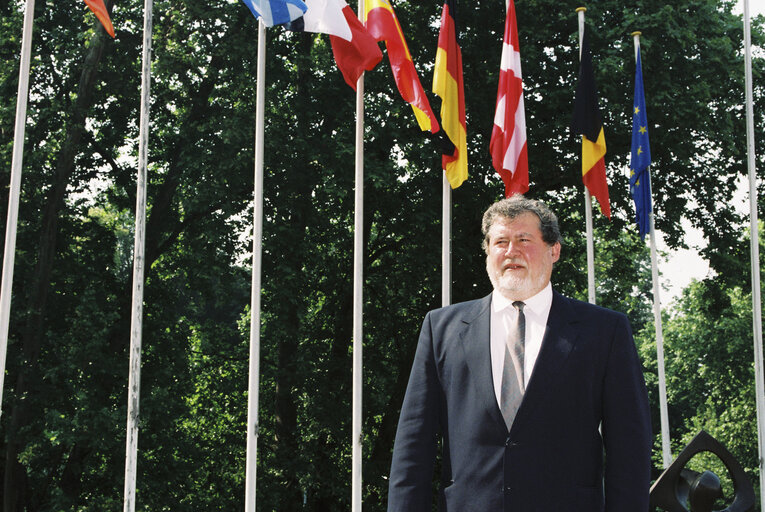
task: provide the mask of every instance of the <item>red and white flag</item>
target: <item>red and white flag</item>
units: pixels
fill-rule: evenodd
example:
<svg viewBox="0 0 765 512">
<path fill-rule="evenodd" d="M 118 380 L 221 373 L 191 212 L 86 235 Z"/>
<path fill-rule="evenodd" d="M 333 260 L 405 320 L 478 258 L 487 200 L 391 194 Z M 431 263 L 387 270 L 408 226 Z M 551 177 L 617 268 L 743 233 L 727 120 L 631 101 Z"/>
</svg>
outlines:
<svg viewBox="0 0 765 512">
<path fill-rule="evenodd" d="M 494 124 L 490 142 L 490 151 L 494 168 L 500 175 L 505 185 L 505 197 L 518 193 L 524 194 L 529 188 L 526 129 L 518 35 L 514 3 L 513 0 L 509 0 L 507 10 Z"/>
</svg>

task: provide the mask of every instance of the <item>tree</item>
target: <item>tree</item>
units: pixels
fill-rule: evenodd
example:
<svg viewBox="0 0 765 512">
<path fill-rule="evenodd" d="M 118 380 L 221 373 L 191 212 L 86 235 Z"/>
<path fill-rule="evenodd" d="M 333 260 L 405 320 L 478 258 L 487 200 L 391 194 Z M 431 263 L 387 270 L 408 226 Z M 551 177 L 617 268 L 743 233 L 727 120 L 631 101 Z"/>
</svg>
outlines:
<svg viewBox="0 0 765 512">
<path fill-rule="evenodd" d="M 746 258 L 740 258 L 728 276 L 719 275 L 693 282 L 684 290 L 672 313 L 664 319 L 665 353 L 669 415 L 673 452 L 678 453 L 702 429 L 714 436 L 738 459 L 756 486 L 758 479 L 758 445 L 756 415 L 751 286 L 749 265 Z M 656 394 L 655 349 L 653 339 L 653 326 L 649 325 L 638 336 L 642 356 L 646 366 L 650 393 Z M 694 457 L 697 470 L 712 469 L 723 479 L 727 502 L 732 498 L 733 490 L 727 471 L 717 457 Z M 740 246 L 749 245 L 750 236 L 746 232 L 740 238 Z M 762 251 L 763 226 L 760 222 L 759 242 Z"/>
<path fill-rule="evenodd" d="M 117 509 L 122 487 L 130 292 L 130 269 L 143 4 L 129 0 L 113 6 L 116 40 L 105 39 L 94 17 L 74 2 L 37 5 L 32 87 L 4 411 L 22 411 L 0 416 L 0 449 L 5 456 L 5 510 Z M 237 509 L 242 507 L 246 421 L 248 252 L 255 89 L 255 21 L 243 5 L 160 0 L 155 5 L 143 366 L 137 500 L 140 508 L 163 510 Z M 268 30 L 264 224 L 261 401 L 258 498 L 260 509 L 332 511 L 349 508 L 350 432 L 354 96 L 335 68 L 326 36 Z M 631 30 L 642 29 L 645 83 L 654 159 L 657 224 L 673 246 L 681 244 L 680 218 L 702 227 L 709 242 L 708 256 L 722 277 L 738 271 L 722 254 L 737 254 L 742 242 L 729 227 L 741 221 L 725 208 L 742 173 L 741 27 L 728 2 L 686 0 L 675 4 L 606 0 L 586 12 L 609 147 L 607 157 L 614 218 L 610 223 L 595 215 L 599 302 L 629 313 L 636 331 L 650 327 L 645 248 L 637 238 L 626 178 L 633 68 Z M 365 263 L 364 482 L 365 508 L 383 510 L 392 441 L 420 323 L 426 311 L 440 305 L 440 143 L 417 130 L 411 110 L 398 96 L 386 61 L 365 77 Z M 574 2 L 526 0 L 517 4 L 526 95 L 532 197 L 544 198 L 560 216 L 565 244 L 553 281 L 562 292 L 582 298 L 585 290 L 583 222 L 578 142 L 568 131 L 578 59 Z M 497 4 L 479 3 L 460 10 L 468 119 L 470 179 L 453 193 L 453 299 L 466 300 L 488 293 L 479 229 L 481 211 L 502 193 L 502 182 L 490 169 L 488 152 L 503 27 Z M 22 4 L 18 1 L 0 7 L 0 92 L 0 175 L 9 169 Z M 434 56 L 440 6 L 403 1 L 394 5 L 427 90 Z M 753 32 L 755 42 L 763 43 L 761 22 Z M 762 59 L 755 60 L 755 84 L 762 73 Z M 757 111 L 762 113 L 762 89 L 756 88 Z"/>
</svg>

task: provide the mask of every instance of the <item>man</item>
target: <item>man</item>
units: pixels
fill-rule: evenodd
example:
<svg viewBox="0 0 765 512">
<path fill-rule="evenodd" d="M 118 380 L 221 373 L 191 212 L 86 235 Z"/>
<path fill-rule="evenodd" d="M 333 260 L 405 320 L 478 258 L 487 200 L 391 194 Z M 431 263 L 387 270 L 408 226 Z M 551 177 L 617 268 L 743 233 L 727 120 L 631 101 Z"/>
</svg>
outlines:
<svg viewBox="0 0 765 512">
<path fill-rule="evenodd" d="M 544 203 L 518 195 L 494 204 L 484 214 L 482 227 L 488 274 L 495 290 L 487 297 L 431 311 L 425 318 L 400 416 L 390 474 L 388 512 L 426 512 L 431 509 L 433 468 L 440 437 L 442 456 L 438 509 L 450 512 L 647 512 L 652 440 L 646 388 L 626 315 L 561 296 L 551 288 L 550 277 L 561 250 L 557 219 Z"/>
</svg>

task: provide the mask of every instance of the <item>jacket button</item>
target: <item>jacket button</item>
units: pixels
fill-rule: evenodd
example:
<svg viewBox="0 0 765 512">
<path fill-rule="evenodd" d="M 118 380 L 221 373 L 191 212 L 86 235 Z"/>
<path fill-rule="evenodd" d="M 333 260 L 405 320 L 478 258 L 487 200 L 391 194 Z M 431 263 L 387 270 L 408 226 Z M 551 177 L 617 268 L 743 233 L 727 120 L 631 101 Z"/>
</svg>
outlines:
<svg viewBox="0 0 765 512">
<path fill-rule="evenodd" d="M 504 493 L 506 494 L 510 494 L 512 489 L 511 488 L 510 486 L 505 486 L 504 489 Z"/>
<path fill-rule="evenodd" d="M 506 446 L 510 446 L 512 443 L 510 437 L 508 437 L 505 444 Z"/>
</svg>

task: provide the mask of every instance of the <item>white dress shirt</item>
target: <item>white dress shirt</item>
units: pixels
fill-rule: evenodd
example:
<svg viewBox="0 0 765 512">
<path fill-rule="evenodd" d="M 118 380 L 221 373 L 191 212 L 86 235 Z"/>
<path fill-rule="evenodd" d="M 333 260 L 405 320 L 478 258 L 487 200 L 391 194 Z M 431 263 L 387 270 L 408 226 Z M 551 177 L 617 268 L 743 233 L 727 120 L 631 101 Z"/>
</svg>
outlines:
<svg viewBox="0 0 765 512">
<path fill-rule="evenodd" d="M 517 321 L 518 312 L 511 301 L 495 290 L 492 292 L 491 310 L 490 343 L 493 382 L 497 403 L 501 405 L 501 388 L 505 350 L 509 329 Z M 549 282 L 547 286 L 536 295 L 524 301 L 525 305 L 524 309 L 525 321 L 524 386 L 528 386 L 533 369 L 541 347 L 552 302 L 552 288 Z"/>
</svg>

